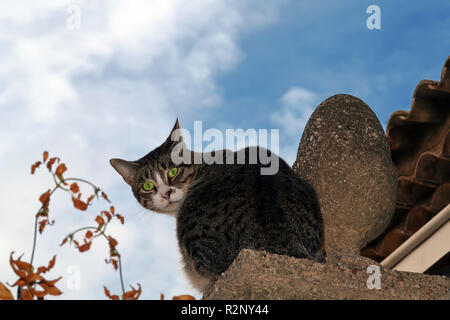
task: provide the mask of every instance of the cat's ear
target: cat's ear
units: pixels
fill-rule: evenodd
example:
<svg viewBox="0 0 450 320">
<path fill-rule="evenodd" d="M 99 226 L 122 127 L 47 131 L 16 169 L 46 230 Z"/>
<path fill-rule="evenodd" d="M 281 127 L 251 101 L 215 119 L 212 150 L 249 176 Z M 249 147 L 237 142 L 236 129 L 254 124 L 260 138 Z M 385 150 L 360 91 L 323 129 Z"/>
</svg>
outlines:
<svg viewBox="0 0 450 320">
<path fill-rule="evenodd" d="M 129 185 L 131 185 L 134 178 L 137 172 L 138 166 L 136 163 L 120 159 L 112 159 L 111 158 L 110 163 L 114 169 L 118 172 Z"/>
<path fill-rule="evenodd" d="M 177 118 L 176 122 L 171 131 L 171 132 L 165 142 L 163 143 L 162 148 L 163 152 L 170 153 L 171 157 L 173 163 L 177 164 L 186 163 L 190 163 L 190 158 L 185 158 L 190 156 L 190 152 L 187 150 L 187 146 L 181 133 L 183 129 L 181 129 Z"/>
<path fill-rule="evenodd" d="M 166 140 L 163 144 L 164 148 L 166 151 L 170 151 L 174 146 L 183 141 L 183 137 L 182 137 L 179 123 L 177 118 L 175 123 L 169 135 Z"/>
<path fill-rule="evenodd" d="M 175 123 L 167 139 L 166 138 L 166 142 L 176 143 L 180 141 L 180 137 L 182 139 L 180 127 L 179 123 L 178 118 L 177 118 Z"/>
</svg>

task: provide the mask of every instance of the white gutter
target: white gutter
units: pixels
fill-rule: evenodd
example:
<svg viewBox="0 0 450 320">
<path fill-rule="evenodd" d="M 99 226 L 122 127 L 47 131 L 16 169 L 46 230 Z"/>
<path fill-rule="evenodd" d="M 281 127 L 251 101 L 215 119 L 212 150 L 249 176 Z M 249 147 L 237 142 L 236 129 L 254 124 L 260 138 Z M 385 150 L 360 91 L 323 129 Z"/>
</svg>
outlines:
<svg viewBox="0 0 450 320">
<path fill-rule="evenodd" d="M 385 268 L 402 271 L 419 272 L 424 272 L 446 254 L 450 251 L 450 203 L 434 217 L 393 252 L 380 263 Z"/>
</svg>

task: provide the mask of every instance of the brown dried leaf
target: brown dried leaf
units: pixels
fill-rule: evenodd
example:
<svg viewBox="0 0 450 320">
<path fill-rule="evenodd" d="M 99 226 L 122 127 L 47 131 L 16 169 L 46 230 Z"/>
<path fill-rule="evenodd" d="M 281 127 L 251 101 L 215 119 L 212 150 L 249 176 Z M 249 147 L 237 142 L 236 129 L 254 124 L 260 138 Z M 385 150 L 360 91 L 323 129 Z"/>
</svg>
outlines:
<svg viewBox="0 0 450 320">
<path fill-rule="evenodd" d="M 31 291 L 33 295 L 37 297 L 39 299 L 43 299 L 47 294 L 47 292 L 45 291 L 40 291 L 33 289 Z"/>
<path fill-rule="evenodd" d="M 114 248 L 117 246 L 118 242 L 118 241 L 111 236 L 108 236 L 109 242 L 110 245 Z"/>
<path fill-rule="evenodd" d="M 195 297 L 194 297 L 190 295 L 178 295 L 180 296 L 175 296 L 171 299 L 174 300 L 195 300 Z"/>
<path fill-rule="evenodd" d="M 43 204 L 43 208 L 45 208 L 47 209 L 49 205 L 50 199 L 50 188 L 48 191 L 44 193 L 40 196 L 39 201 Z"/>
<path fill-rule="evenodd" d="M 33 273 L 30 273 L 28 277 L 25 280 L 28 284 L 33 283 L 37 281 L 40 281 L 45 280 L 42 276 L 36 273 L 37 274 Z"/>
<path fill-rule="evenodd" d="M 54 257 L 50 260 L 48 265 L 47 267 L 47 271 L 51 270 L 54 266 L 56 261 L 56 255 L 54 255 Z"/>
<path fill-rule="evenodd" d="M 110 201 L 107 195 L 106 195 L 102 190 L 101 195 L 106 201 L 110 203 Z"/>
<path fill-rule="evenodd" d="M 78 198 L 72 197 L 73 204 L 76 209 L 83 211 L 87 210 L 88 206 L 88 204 L 79 199 L 80 197 L 80 193 Z"/>
<path fill-rule="evenodd" d="M 111 295 L 110 291 L 108 290 L 106 286 L 104 286 L 104 290 L 105 294 L 109 299 L 114 300 L 119 300 L 119 299 L 118 295 Z"/>
<path fill-rule="evenodd" d="M 74 193 L 78 193 L 80 190 L 78 184 L 75 182 L 70 185 L 70 190 Z"/>
<path fill-rule="evenodd" d="M 46 285 L 53 286 L 61 279 L 62 279 L 62 276 L 59 277 L 59 278 L 52 280 L 45 280 L 44 278 L 44 282 Z"/>
<path fill-rule="evenodd" d="M 122 299 L 125 300 L 137 300 L 141 294 L 141 287 L 139 283 L 137 284 L 139 289 L 136 289 L 132 286 L 130 284 L 130 286 L 132 290 L 126 292 L 122 295 Z"/>
<path fill-rule="evenodd" d="M 20 268 L 16 265 L 16 261 L 13 258 L 13 256 L 14 252 L 11 252 L 10 257 L 10 263 L 11 267 L 16 274 L 20 279 L 25 279 L 27 276 L 27 272 L 25 271 L 20 270 Z"/>
<path fill-rule="evenodd" d="M 103 211 L 100 213 L 104 214 L 108 221 L 112 220 L 111 219 L 111 214 L 107 211 Z"/>
<path fill-rule="evenodd" d="M 41 220 L 39 223 L 39 232 L 41 235 L 44 230 L 48 222 L 48 221 L 46 218 L 45 220 Z"/>
<path fill-rule="evenodd" d="M 14 297 L 9 289 L 1 282 L 0 283 L 0 300 L 14 300 Z"/>
<path fill-rule="evenodd" d="M 42 287 L 47 294 L 54 295 L 61 295 L 62 293 L 55 285 L 48 281 L 42 281 L 37 284 Z"/>
<path fill-rule="evenodd" d="M 78 248 L 80 252 L 84 252 L 89 250 L 91 245 L 91 242 L 90 241 L 83 244 L 83 245 L 78 247 Z"/>
<path fill-rule="evenodd" d="M 59 162 L 59 159 L 57 157 L 53 157 L 52 159 L 51 157 L 47 163 L 47 167 L 49 170 L 50 172 L 52 169 L 52 167 L 54 163 L 58 160 Z"/>
<path fill-rule="evenodd" d="M 21 287 L 26 286 L 27 283 L 22 279 L 21 278 L 17 280 L 13 285 L 9 285 L 8 283 L 8 285 L 12 287 L 18 286 Z"/>
<path fill-rule="evenodd" d="M 95 218 L 95 220 L 98 224 L 99 225 L 98 228 L 100 229 L 105 223 L 104 219 L 99 215 Z"/>
<path fill-rule="evenodd" d="M 112 264 L 114 269 L 117 270 L 118 268 L 118 261 L 116 259 L 112 258 L 108 260 L 106 259 L 105 258 L 105 263 L 110 264 Z"/>
<path fill-rule="evenodd" d="M 116 214 L 116 217 L 120 220 L 121 224 L 124 224 L 124 217 L 122 215 L 118 214 Z"/>
<path fill-rule="evenodd" d="M 67 169 L 64 163 L 60 163 L 55 171 L 55 174 L 62 183 L 66 186 L 69 184 L 65 182 L 63 176 L 63 174 Z"/>
<path fill-rule="evenodd" d="M 31 167 L 31 174 L 34 174 L 36 169 L 41 165 L 41 162 L 39 161 L 35 162 Z"/>
<path fill-rule="evenodd" d="M 115 259 L 111 259 L 111 263 L 113 264 L 113 267 L 116 271 L 118 268 L 118 261 Z"/>
<path fill-rule="evenodd" d="M 44 151 L 43 154 L 43 162 L 47 162 L 45 161 L 47 160 L 49 155 L 48 151 Z"/>
<path fill-rule="evenodd" d="M 67 169 L 66 165 L 64 163 L 60 163 L 62 164 L 59 164 L 55 172 L 56 175 L 61 176 L 62 176 L 62 175 Z"/>
<path fill-rule="evenodd" d="M 62 246 L 67 242 L 68 238 L 69 237 L 65 237 L 61 243 L 60 246 Z"/>
<path fill-rule="evenodd" d="M 47 270 L 48 269 L 44 266 L 40 266 L 42 267 L 38 267 L 37 272 L 37 274 L 45 273 Z"/>
<path fill-rule="evenodd" d="M 23 261 L 21 261 L 21 256 L 16 260 L 13 259 L 12 256 L 14 252 L 12 252 L 10 256 L 10 261 L 11 265 L 13 265 L 18 268 L 18 270 L 27 272 L 31 272 L 31 267 L 30 263 Z"/>
<path fill-rule="evenodd" d="M 21 292 L 21 300 L 33 300 L 33 296 L 31 292 L 30 291 L 26 289 L 22 289 Z"/>
</svg>

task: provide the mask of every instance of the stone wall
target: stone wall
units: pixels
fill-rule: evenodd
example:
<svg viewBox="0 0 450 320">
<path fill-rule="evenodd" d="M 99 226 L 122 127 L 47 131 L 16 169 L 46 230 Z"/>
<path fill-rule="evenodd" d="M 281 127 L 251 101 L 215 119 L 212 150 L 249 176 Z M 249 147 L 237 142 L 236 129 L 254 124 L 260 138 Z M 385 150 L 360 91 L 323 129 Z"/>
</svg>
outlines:
<svg viewBox="0 0 450 320">
<path fill-rule="evenodd" d="M 309 260 L 244 249 L 229 268 L 204 294 L 204 299 L 322 299 L 450 299 L 450 279 L 442 276 L 432 276 L 419 273 L 401 272 L 384 269 L 377 263 L 367 258 L 346 253 L 332 254 L 327 257 L 327 264 L 322 264 Z M 368 278 L 373 274 L 367 273 L 367 269 L 371 264 L 380 267 L 380 289 L 369 289 L 367 285 Z M 376 282 L 368 281 L 372 284 Z"/>
</svg>

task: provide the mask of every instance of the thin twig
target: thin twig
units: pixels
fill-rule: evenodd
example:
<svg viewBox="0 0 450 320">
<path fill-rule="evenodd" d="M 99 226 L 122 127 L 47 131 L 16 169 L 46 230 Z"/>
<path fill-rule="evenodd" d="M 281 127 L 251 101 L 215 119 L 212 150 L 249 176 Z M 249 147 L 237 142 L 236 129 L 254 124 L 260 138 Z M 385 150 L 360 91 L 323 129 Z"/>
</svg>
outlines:
<svg viewBox="0 0 450 320">
<path fill-rule="evenodd" d="M 89 181 L 83 179 L 77 178 L 67 178 L 63 180 L 66 181 L 77 181 L 82 182 L 88 184 L 92 186 L 96 195 L 97 195 L 98 192 L 102 190 L 101 189 Z"/>
<path fill-rule="evenodd" d="M 35 254 L 37 238 L 37 234 L 38 228 L 37 229 L 38 223 L 39 213 L 45 208 L 50 200 L 51 195 L 59 188 L 60 188 L 59 184 L 63 183 L 62 182 L 58 184 L 57 184 L 53 190 L 52 189 L 48 197 L 44 203 L 41 206 L 37 212 L 35 216 L 35 223 L 33 239 L 32 251 L 31 255 L 30 262 L 31 267 L 33 267 L 34 254 Z"/>
<path fill-rule="evenodd" d="M 69 234 L 69 236 L 71 235 L 72 237 L 77 233 L 84 230 L 93 229 L 98 230 L 100 231 L 98 234 L 93 236 L 93 238 L 100 236 L 103 236 L 110 245 L 111 241 L 105 233 L 106 228 L 107 224 L 105 224 L 103 230 L 99 230 L 98 228 L 99 227 L 89 226 L 80 228 L 76 230 Z M 124 293 L 125 295 L 125 289 L 124 285 L 122 267 L 121 256 L 118 250 L 114 247 L 114 253 L 117 255 L 118 259 L 118 265 L 120 280 L 123 295 Z"/>
</svg>

